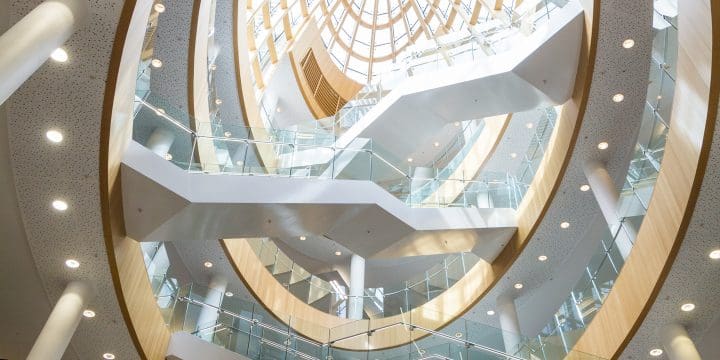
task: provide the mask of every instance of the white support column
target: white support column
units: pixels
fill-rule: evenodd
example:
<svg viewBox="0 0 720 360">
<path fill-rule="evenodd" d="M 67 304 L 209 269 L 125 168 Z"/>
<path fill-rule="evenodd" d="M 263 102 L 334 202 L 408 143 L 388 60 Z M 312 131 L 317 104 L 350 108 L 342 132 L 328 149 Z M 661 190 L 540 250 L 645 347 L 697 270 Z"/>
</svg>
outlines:
<svg viewBox="0 0 720 360">
<path fill-rule="evenodd" d="M 696 348 L 694 343 L 683 326 L 678 324 L 670 324 L 665 327 L 662 332 L 662 338 L 663 346 L 670 360 L 701 360 L 701 356 Z"/>
<path fill-rule="evenodd" d="M 65 352 L 78 326 L 87 303 L 92 293 L 90 286 L 84 282 L 74 281 L 67 285 L 63 293 L 54 307 L 48 319 L 42 329 L 27 358 L 29 360 L 60 360 Z"/>
<path fill-rule="evenodd" d="M 363 299 L 365 283 L 364 279 L 365 277 L 365 259 L 357 255 L 353 254 L 351 258 L 350 273 L 348 316 L 349 319 L 362 319 L 363 315 Z"/>
<path fill-rule="evenodd" d="M 171 147 L 175 140 L 175 136 L 173 132 L 165 128 L 157 127 L 151 134 L 147 141 L 147 148 L 149 149 L 159 156 L 164 157 L 168 154 Z"/>
<path fill-rule="evenodd" d="M 513 355 L 518 351 L 521 341 L 520 328 L 518 316 L 513 297 L 501 296 L 496 301 L 497 312 L 502 332 L 502 335 L 506 353 Z"/>
<path fill-rule="evenodd" d="M 215 307 L 219 308 L 221 305 L 222 301 L 227 285 L 227 279 L 222 275 L 218 274 L 214 274 L 210 280 L 208 292 L 204 301 L 205 303 L 214 307 L 202 307 L 201 311 L 198 317 L 197 326 L 200 329 L 206 328 L 211 326 L 217 322 L 219 313 Z M 202 339 L 210 341 L 212 340 L 213 331 L 202 331 L 199 334 Z"/>
<path fill-rule="evenodd" d="M 0 90 L 0 104 L 4 103 L 49 57 L 52 52 L 62 45 L 87 18 L 88 10 L 87 0 L 47 0 L 39 5 L 2 35 L 0 39 Z"/>
<path fill-rule="evenodd" d="M 620 231 L 617 231 L 621 224 L 618 211 L 619 199 L 619 192 L 607 170 L 603 164 L 597 161 L 587 161 L 584 166 L 584 171 L 593 194 L 610 229 L 613 234 L 617 233 L 615 243 L 623 259 L 626 259 L 629 255 L 633 245 L 632 241 L 636 238 L 637 232 L 633 225 L 629 223 L 625 223 Z"/>
</svg>

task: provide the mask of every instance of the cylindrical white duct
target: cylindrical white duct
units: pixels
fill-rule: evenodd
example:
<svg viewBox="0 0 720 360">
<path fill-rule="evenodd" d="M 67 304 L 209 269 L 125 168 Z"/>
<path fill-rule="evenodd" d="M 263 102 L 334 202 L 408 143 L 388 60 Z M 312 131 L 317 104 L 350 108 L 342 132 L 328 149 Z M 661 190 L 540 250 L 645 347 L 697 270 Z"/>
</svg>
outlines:
<svg viewBox="0 0 720 360">
<path fill-rule="evenodd" d="M 54 307 L 48 319 L 42 329 L 27 358 L 29 360 L 60 360 L 65 352 L 79 324 L 83 312 L 92 293 L 90 286 L 84 282 L 74 281 L 67 285 L 63 293 Z"/>
<path fill-rule="evenodd" d="M 701 360 L 701 356 L 695 346 L 694 342 L 690 338 L 685 328 L 681 325 L 673 323 L 665 327 L 662 332 L 662 340 L 664 349 L 665 349 L 670 360 Z"/>
<path fill-rule="evenodd" d="M 348 318 L 353 319 L 362 319 L 363 315 L 363 300 L 365 283 L 364 279 L 365 277 L 365 259 L 357 255 L 353 254 L 351 258 L 350 274 L 348 314 Z"/>
<path fill-rule="evenodd" d="M 88 5 L 86 0 L 47 0 L 39 5 L 2 35 L 0 39 L 0 90 L 0 104 L 4 103 L 49 57 L 53 51 L 60 47 L 86 19 L 88 15 Z"/>
</svg>

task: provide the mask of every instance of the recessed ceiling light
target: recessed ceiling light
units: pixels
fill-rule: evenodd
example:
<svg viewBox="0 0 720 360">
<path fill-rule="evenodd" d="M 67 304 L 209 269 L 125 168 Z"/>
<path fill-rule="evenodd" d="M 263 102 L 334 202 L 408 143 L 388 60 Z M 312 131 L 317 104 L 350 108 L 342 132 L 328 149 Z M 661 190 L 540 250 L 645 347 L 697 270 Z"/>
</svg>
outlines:
<svg viewBox="0 0 720 360">
<path fill-rule="evenodd" d="M 162 62 L 160 59 L 152 59 L 151 62 L 151 66 L 155 68 L 159 68 L 162 67 L 163 63 Z"/>
<path fill-rule="evenodd" d="M 580 186 L 580 191 L 585 192 L 589 190 L 590 190 L 590 186 L 586 184 L 584 184 Z"/>
<path fill-rule="evenodd" d="M 69 58 L 67 53 L 64 49 L 60 48 L 56 48 L 50 55 L 52 59 L 58 62 L 66 62 Z"/>
<path fill-rule="evenodd" d="M 96 313 L 94 311 L 87 309 L 88 310 L 84 310 L 82 314 L 83 314 L 84 317 L 88 318 L 92 318 L 96 316 Z"/>
<path fill-rule="evenodd" d="M 681 308 L 682 311 L 687 312 L 693 311 L 695 308 L 695 304 L 691 303 L 684 303 L 686 304 L 682 304 L 680 308 Z"/>
<path fill-rule="evenodd" d="M 560 225 L 560 226 L 562 229 L 566 229 L 570 227 L 570 223 L 568 222 L 562 222 Z"/>
<path fill-rule="evenodd" d="M 341 256 L 342 254 L 342 252 L 340 251 L 335 251 L 335 255 L 337 256 Z"/>
<path fill-rule="evenodd" d="M 523 284 L 521 283 L 516 283 L 515 285 L 514 283 L 514 288 L 517 289 L 521 289 L 523 288 Z"/>
<path fill-rule="evenodd" d="M 276 109 L 277 114 L 278 113 L 282 112 L 281 106 L 280 108 L 279 105 Z"/>
<path fill-rule="evenodd" d="M 620 93 L 613 95 L 612 100 L 617 103 L 622 102 L 624 99 L 624 95 Z"/>
<path fill-rule="evenodd" d="M 164 159 L 168 161 L 172 160 L 172 154 L 168 153 L 166 153 L 163 157 Z"/>
<path fill-rule="evenodd" d="M 215 100 L 215 104 L 218 105 L 222 104 L 222 100 L 218 98 L 218 99 Z"/>
<path fill-rule="evenodd" d="M 47 139 L 54 143 L 58 143 L 62 142 L 63 138 L 63 134 L 60 131 L 56 130 L 50 130 L 46 132 L 46 135 Z"/>
<path fill-rule="evenodd" d="M 67 259 L 65 262 L 66 267 L 73 269 L 75 269 L 79 267 L 80 265 L 79 261 L 78 261 L 74 259 Z"/>
<path fill-rule="evenodd" d="M 224 134 L 225 137 L 231 137 L 232 135 L 233 134 L 229 131 L 225 131 Z"/>
<path fill-rule="evenodd" d="M 226 293 L 225 291 L 225 296 L 227 297 L 231 297 L 235 295 L 231 292 L 229 291 L 227 291 Z"/>
<path fill-rule="evenodd" d="M 413 158 L 408 158 L 407 160 L 408 162 L 412 162 L 413 160 Z"/>
<path fill-rule="evenodd" d="M 207 262 L 204 262 L 204 266 L 207 268 L 211 268 L 213 265 L 213 263 L 209 261 L 205 261 Z"/>
<path fill-rule="evenodd" d="M 623 41 L 622 46 L 627 49 L 628 49 L 632 48 L 635 44 L 635 43 L 633 39 L 627 39 Z"/>
<path fill-rule="evenodd" d="M 603 150 L 607 149 L 609 146 L 610 145 L 606 142 L 600 142 L 597 146 L 598 149 Z"/>
<path fill-rule="evenodd" d="M 538 260 L 542 262 L 546 261 L 549 258 L 545 255 L 540 255 L 539 257 L 538 255 Z"/>
<path fill-rule="evenodd" d="M 720 259 L 720 249 L 718 249 L 711 251 L 709 254 L 710 259 L 716 260 Z"/>
<path fill-rule="evenodd" d="M 649 353 L 650 356 L 657 357 L 663 354 L 663 350 L 658 348 L 657 348 L 650 350 Z"/>
<path fill-rule="evenodd" d="M 115 359 L 115 355 L 111 353 L 106 353 L 102 355 L 103 358 L 107 360 L 111 360 Z"/>
<path fill-rule="evenodd" d="M 534 124 L 530 122 L 526 124 L 526 128 L 531 129 L 534 127 Z"/>
<path fill-rule="evenodd" d="M 162 4 L 160 3 L 158 3 L 154 5 L 154 10 L 159 13 L 163 13 L 165 10 L 165 6 Z"/>
<path fill-rule="evenodd" d="M 64 211 L 68 209 L 68 205 L 65 201 L 57 199 L 58 200 L 54 200 L 52 203 L 53 208 L 59 211 Z"/>
<path fill-rule="evenodd" d="M 306 236 L 301 236 L 298 238 L 302 241 L 305 241 L 306 240 Z"/>
<path fill-rule="evenodd" d="M 454 126 L 459 127 L 460 126 L 460 122 L 456 121 L 455 123 L 454 121 Z"/>
<path fill-rule="evenodd" d="M 436 147 L 439 147 L 440 145 L 440 143 L 438 142 L 434 142 L 434 144 L 432 144 Z"/>
<path fill-rule="evenodd" d="M 510 153 L 510 157 L 514 159 L 515 158 L 517 157 L 517 153 Z"/>
<path fill-rule="evenodd" d="M 490 316 L 491 316 L 495 315 L 495 311 L 493 310 L 489 310 L 485 313 Z"/>
</svg>

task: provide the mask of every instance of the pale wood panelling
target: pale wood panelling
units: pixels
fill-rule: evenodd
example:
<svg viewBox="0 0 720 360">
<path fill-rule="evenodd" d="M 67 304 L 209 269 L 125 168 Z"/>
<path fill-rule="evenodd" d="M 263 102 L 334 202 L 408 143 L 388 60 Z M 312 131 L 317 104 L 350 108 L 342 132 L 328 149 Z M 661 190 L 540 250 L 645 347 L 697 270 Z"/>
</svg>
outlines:
<svg viewBox="0 0 720 360">
<path fill-rule="evenodd" d="M 574 350 L 597 355 L 603 358 L 617 358 L 637 330 L 658 293 L 682 242 L 703 177 L 717 112 L 720 89 L 720 68 L 717 57 L 720 51 L 713 52 L 713 39 L 716 45 L 720 30 L 711 24 L 720 22 L 718 4 L 711 6 L 708 0 L 687 0 L 679 2 L 678 65 L 672 116 L 672 126 L 669 132 L 662 166 L 647 213 L 636 238 L 634 247 L 604 304 L 575 346 Z"/>
</svg>

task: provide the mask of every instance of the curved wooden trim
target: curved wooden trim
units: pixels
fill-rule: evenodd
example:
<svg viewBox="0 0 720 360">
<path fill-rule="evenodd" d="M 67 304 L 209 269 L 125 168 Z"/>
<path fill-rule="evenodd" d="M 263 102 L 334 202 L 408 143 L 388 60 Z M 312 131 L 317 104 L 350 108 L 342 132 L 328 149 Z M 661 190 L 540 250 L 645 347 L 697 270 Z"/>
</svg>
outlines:
<svg viewBox="0 0 720 360">
<path fill-rule="evenodd" d="M 255 93 L 254 86 L 251 80 L 252 65 L 248 56 L 249 53 L 246 14 L 247 8 L 241 5 L 239 0 L 234 0 L 233 5 L 233 31 L 234 45 L 232 50 L 234 57 L 236 82 L 238 90 L 239 100 L 245 124 L 249 127 L 253 138 L 258 139 L 265 139 L 268 137 L 260 113 L 259 105 L 255 97 Z M 262 167 L 273 168 L 277 160 L 271 147 L 257 146 L 258 160 Z"/>
<path fill-rule="evenodd" d="M 136 75 L 148 17 L 153 4 L 151 0 L 129 0 L 124 3 L 116 33 L 107 76 L 102 113 L 99 152 L 100 193 L 103 231 L 109 265 L 117 298 L 124 320 L 139 356 L 143 359 L 164 359 L 169 341 L 170 333 L 157 306 L 145 268 L 144 259 L 139 243 L 127 237 L 125 233 L 119 170 L 121 160 L 132 134 L 132 114 Z"/>
<path fill-rule="evenodd" d="M 603 306 L 575 345 L 574 350 L 610 359 L 618 358 L 636 332 L 652 306 L 670 270 L 687 230 L 703 180 L 718 111 L 718 99 L 720 89 L 720 4 L 701 0 L 687 0 L 679 2 L 678 63 L 671 126 L 668 136 L 663 162 L 647 213 L 637 236 L 635 244 Z M 572 354 L 568 358 L 573 359 L 581 356 Z"/>
<path fill-rule="evenodd" d="M 198 36 L 198 34 L 208 34 L 212 15 L 212 0 L 194 0 L 191 19 L 188 58 L 188 106 L 190 117 L 190 125 L 201 137 L 196 138 L 195 156 L 200 162 L 202 169 L 208 171 L 217 171 L 219 167 L 214 141 L 202 136 L 213 136 L 213 131 L 210 118 L 209 90 L 208 35 Z"/>
</svg>

